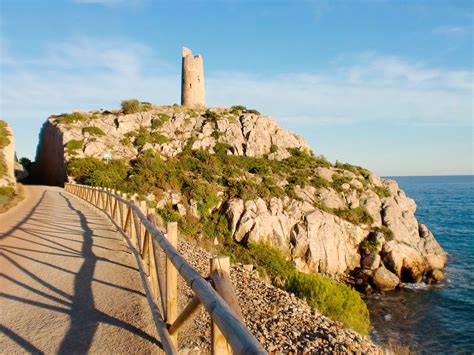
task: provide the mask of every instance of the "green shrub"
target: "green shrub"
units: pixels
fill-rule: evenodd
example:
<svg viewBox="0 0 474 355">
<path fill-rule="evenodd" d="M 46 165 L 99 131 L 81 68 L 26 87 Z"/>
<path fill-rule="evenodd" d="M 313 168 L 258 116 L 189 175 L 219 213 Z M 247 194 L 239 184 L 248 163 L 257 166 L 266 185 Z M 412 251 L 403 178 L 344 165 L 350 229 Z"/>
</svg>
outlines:
<svg viewBox="0 0 474 355">
<path fill-rule="evenodd" d="M 87 133 L 88 134 L 92 136 L 105 136 L 105 132 L 101 129 L 98 127 L 92 126 L 82 127 L 82 133 L 83 135 Z"/>
<path fill-rule="evenodd" d="M 4 148 L 5 147 L 10 144 L 10 140 L 9 138 L 10 134 L 7 128 L 7 126 L 8 126 L 6 122 L 2 120 L 0 120 L 0 149 Z"/>
<path fill-rule="evenodd" d="M 311 177 L 309 181 L 309 184 L 315 188 L 328 187 L 330 186 L 330 182 L 324 178 L 318 175 L 314 175 L 316 176 Z"/>
<path fill-rule="evenodd" d="M 338 174 L 334 174 L 332 177 L 332 181 L 330 185 L 334 190 L 338 192 L 342 192 L 345 191 L 342 187 L 342 185 L 346 184 L 350 184 L 350 179 L 344 176 Z"/>
<path fill-rule="evenodd" d="M 394 232 L 388 227 L 381 225 L 383 226 L 373 227 L 371 232 L 376 233 L 380 232 L 384 234 L 385 240 L 390 241 L 394 239 Z"/>
<path fill-rule="evenodd" d="M 332 213 L 354 224 L 371 224 L 373 221 L 373 219 L 369 213 L 365 208 L 361 207 L 358 207 L 350 209 L 332 209 Z"/>
<path fill-rule="evenodd" d="M 158 214 L 162 217 L 165 222 L 176 222 L 180 223 L 182 219 L 182 217 L 176 210 L 175 211 L 170 203 L 163 208 L 157 209 Z"/>
<path fill-rule="evenodd" d="M 256 114 L 256 115 L 260 115 L 260 112 L 254 109 L 247 109 L 247 107 L 240 105 L 234 105 L 236 106 L 231 106 L 231 107 L 229 112 L 233 114 L 247 113 Z"/>
<path fill-rule="evenodd" d="M 124 143 L 128 143 L 126 139 L 134 144 L 133 145 L 141 150 L 146 143 L 157 144 L 163 144 L 169 142 L 169 138 L 163 135 L 158 131 L 151 131 L 146 127 L 141 126 L 137 131 L 131 131 L 126 133 L 122 139 Z"/>
<path fill-rule="evenodd" d="M 210 210 L 214 208 L 219 202 L 218 192 L 215 186 L 206 182 L 201 181 L 197 180 L 193 180 L 192 182 L 185 182 L 182 189 L 185 195 L 189 199 L 193 199 L 197 202 L 199 215 L 202 217 L 206 217 L 210 215 Z"/>
<path fill-rule="evenodd" d="M 384 198 L 392 196 L 391 195 L 390 191 L 387 188 L 378 186 L 374 186 L 373 189 L 373 190 L 380 198 Z"/>
<path fill-rule="evenodd" d="M 129 137 L 124 137 L 120 139 L 120 143 L 121 145 L 130 146 L 132 145 L 132 143 Z"/>
<path fill-rule="evenodd" d="M 78 112 L 74 112 L 70 114 L 66 114 L 66 113 L 56 116 L 55 117 L 54 121 L 59 124 L 72 124 L 78 122 L 83 122 L 87 120 L 87 116 L 85 114 Z"/>
<path fill-rule="evenodd" d="M 101 167 L 102 169 L 95 170 L 92 174 L 89 179 L 88 184 L 95 186 L 105 187 L 108 188 L 119 189 L 123 186 L 123 182 L 127 176 L 128 172 L 128 166 L 124 160 L 119 160 L 110 160 L 109 162 L 105 162 Z"/>
<path fill-rule="evenodd" d="M 163 144 L 169 142 L 170 140 L 169 138 L 165 136 L 158 132 L 154 132 L 150 134 L 150 142 L 156 144 Z"/>
<path fill-rule="evenodd" d="M 240 114 L 238 113 L 243 112 L 247 111 L 247 108 L 245 106 L 239 105 L 235 105 L 230 108 L 230 113 L 235 114 Z"/>
<path fill-rule="evenodd" d="M 208 111 L 207 109 L 203 115 L 203 117 L 207 120 L 213 122 L 215 122 L 220 119 L 220 115 L 216 112 L 208 109 Z"/>
<path fill-rule="evenodd" d="M 270 148 L 270 153 L 274 153 L 278 151 L 278 146 L 274 144 L 272 144 Z"/>
<path fill-rule="evenodd" d="M 287 260 L 279 250 L 265 243 L 249 243 L 245 245 L 239 244 L 229 239 L 224 239 L 220 246 L 220 253 L 230 256 L 232 261 L 255 266 L 258 272 L 269 277 L 275 285 L 294 293 L 297 297 L 305 299 L 313 307 L 317 308 L 322 314 L 339 321 L 366 336 L 370 328 L 370 320 L 366 305 L 361 298 L 358 292 L 347 286 L 336 282 L 326 277 L 315 274 L 305 274 L 297 271 L 293 263 Z"/>
<path fill-rule="evenodd" d="M 10 134 L 7 128 L 7 124 L 4 120 L 0 120 L 0 177 L 6 175 L 7 171 L 7 167 L 4 154 L 3 152 L 3 148 L 10 144 L 10 137 L 9 139 Z"/>
<path fill-rule="evenodd" d="M 71 140 L 65 145 L 66 150 L 69 155 L 75 155 L 78 153 L 75 151 L 82 149 L 84 141 L 82 140 L 73 140 L 75 139 Z"/>
<path fill-rule="evenodd" d="M 245 245 L 237 243 L 232 240 L 224 240 L 221 246 L 220 252 L 229 256 L 233 262 L 237 262 L 245 264 L 253 264 L 260 273 L 266 275 L 273 281 L 284 279 L 297 270 L 291 261 L 286 260 L 281 251 L 265 243 L 249 243 Z"/>
<path fill-rule="evenodd" d="M 11 197 L 15 194 L 15 188 L 11 186 L 0 186 L 0 196 Z"/>
<path fill-rule="evenodd" d="M 315 274 L 305 274 L 297 272 L 291 274 L 287 279 L 285 285 L 286 290 L 293 293 L 298 297 L 306 299 L 311 306 L 317 309 L 323 314 L 338 321 L 366 336 L 370 329 L 370 322 L 369 313 L 366 305 L 357 291 L 346 285 L 337 283 L 328 278 Z"/>
<path fill-rule="evenodd" d="M 379 245 L 380 247 L 380 242 L 375 239 L 372 235 L 368 235 L 370 236 L 364 240 L 360 245 L 360 247 L 368 253 L 371 254 L 375 254 L 378 249 Z"/>
<path fill-rule="evenodd" d="M 215 138 L 216 140 L 220 138 L 224 133 L 217 130 L 215 130 L 211 133 L 211 137 Z"/>
<path fill-rule="evenodd" d="M 204 235 L 208 237 L 208 239 L 213 240 L 216 238 L 223 240 L 229 240 L 231 236 L 229 228 L 229 224 L 226 218 L 221 214 L 216 212 L 207 217 L 202 219 L 203 229 Z"/>
<path fill-rule="evenodd" d="M 232 147 L 228 144 L 219 142 L 217 143 L 216 143 L 213 149 L 214 149 L 216 156 L 220 158 L 220 159 L 224 159 L 228 156 L 227 155 L 228 150 Z"/>
<path fill-rule="evenodd" d="M 335 167 L 338 168 L 342 169 L 347 170 L 357 175 L 360 175 L 364 177 L 364 179 L 368 179 L 370 175 L 370 171 L 366 169 L 359 166 L 352 165 L 347 163 L 344 163 L 336 162 Z"/>
<path fill-rule="evenodd" d="M 169 115 L 165 113 L 157 113 L 152 120 L 151 124 L 151 128 L 153 129 L 157 129 L 160 128 L 167 122 L 171 119 Z"/>
<path fill-rule="evenodd" d="M 116 189 L 125 189 L 124 181 L 128 174 L 128 166 L 124 160 L 112 160 L 108 162 L 90 157 L 84 158 L 74 158 L 69 161 L 67 166 L 69 175 L 74 177 L 78 183 L 96 186 L 113 188 Z"/>
<path fill-rule="evenodd" d="M 130 99 L 126 100 L 123 100 L 121 103 L 122 112 L 125 114 L 130 114 L 140 112 L 142 107 L 139 101 L 135 99 Z"/>
<path fill-rule="evenodd" d="M 247 109 L 247 113 L 258 115 L 260 115 L 260 112 L 254 109 Z"/>
</svg>

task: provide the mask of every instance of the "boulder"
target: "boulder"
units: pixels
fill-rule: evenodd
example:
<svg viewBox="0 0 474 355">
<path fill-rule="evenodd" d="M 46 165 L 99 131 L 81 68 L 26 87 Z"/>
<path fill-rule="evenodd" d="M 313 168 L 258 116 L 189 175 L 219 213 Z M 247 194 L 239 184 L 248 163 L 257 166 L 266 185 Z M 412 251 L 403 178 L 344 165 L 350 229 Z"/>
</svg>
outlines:
<svg viewBox="0 0 474 355">
<path fill-rule="evenodd" d="M 321 167 L 317 167 L 315 171 L 316 175 L 318 175 L 327 180 L 330 182 L 332 182 L 332 177 L 335 173 L 335 171 L 333 169 Z"/>
<path fill-rule="evenodd" d="M 438 269 L 434 269 L 436 270 L 432 270 L 428 275 L 427 280 L 428 283 L 434 283 L 441 282 L 445 277 L 442 271 Z"/>
<path fill-rule="evenodd" d="M 376 193 L 371 190 L 366 190 L 361 194 L 360 199 L 360 205 L 366 209 L 372 218 L 374 226 L 382 226 L 382 217 L 381 213 L 382 207 L 382 203 L 379 197 Z"/>
<path fill-rule="evenodd" d="M 325 206 L 329 208 L 345 208 L 347 207 L 342 197 L 334 190 L 330 188 L 319 188 L 316 193 L 316 196 L 320 204 Z"/>
<path fill-rule="evenodd" d="M 339 218 L 331 214 L 317 210 L 305 216 L 303 221 L 295 225 L 292 231 L 294 240 L 308 241 L 307 261 L 309 266 L 313 271 L 334 274 L 340 274 L 352 270 L 360 265 L 360 255 L 358 252 L 358 247 L 360 243 L 366 236 L 367 232 L 360 227 Z M 295 248 L 299 247 L 297 242 Z"/>
<path fill-rule="evenodd" d="M 381 259 L 380 255 L 376 254 L 370 254 L 366 256 L 365 256 L 363 260 L 362 261 L 362 267 L 367 268 L 365 269 L 373 270 L 377 269 L 380 265 Z"/>
<path fill-rule="evenodd" d="M 354 187 L 358 189 L 362 189 L 364 185 L 363 184 L 361 181 L 355 178 L 353 178 L 350 182 L 350 184 Z"/>
<path fill-rule="evenodd" d="M 372 277 L 373 282 L 377 288 L 381 291 L 389 291 L 393 290 L 398 286 L 400 282 L 397 276 L 393 273 L 386 269 L 386 268 L 382 266 L 377 268 L 373 274 L 373 279 Z"/>
<path fill-rule="evenodd" d="M 399 243 L 395 241 L 389 241 L 384 244 L 382 252 L 384 255 L 383 260 L 388 269 L 395 273 L 403 282 L 418 282 L 421 280 L 426 269 L 426 265 L 422 256 L 419 251 L 407 245 Z"/>
</svg>

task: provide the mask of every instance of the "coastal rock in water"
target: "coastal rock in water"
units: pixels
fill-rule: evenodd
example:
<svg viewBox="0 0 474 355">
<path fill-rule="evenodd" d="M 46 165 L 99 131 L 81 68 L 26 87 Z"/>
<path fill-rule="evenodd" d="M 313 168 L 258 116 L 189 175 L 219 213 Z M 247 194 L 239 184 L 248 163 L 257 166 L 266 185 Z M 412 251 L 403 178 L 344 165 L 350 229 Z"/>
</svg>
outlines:
<svg viewBox="0 0 474 355">
<path fill-rule="evenodd" d="M 425 264 L 422 256 L 420 252 L 406 245 L 393 240 L 385 243 L 382 252 L 384 256 L 383 260 L 388 269 L 397 275 L 403 282 L 419 282 L 421 279 L 425 270 Z"/>
<path fill-rule="evenodd" d="M 445 277 L 442 271 L 437 269 L 436 270 L 432 270 L 428 275 L 427 279 L 428 283 L 436 283 L 441 281 L 444 280 Z"/>
<path fill-rule="evenodd" d="M 433 235 L 424 224 L 419 224 L 419 230 L 421 239 L 420 242 L 420 248 L 425 259 L 429 269 L 434 270 L 439 269 L 437 270 L 443 269 L 447 261 L 447 255 L 436 240 Z"/>
<path fill-rule="evenodd" d="M 390 291 L 396 288 L 399 284 L 399 280 L 397 276 L 385 268 L 386 267 L 381 266 L 374 272 L 373 277 L 373 281 L 376 287 L 381 291 Z"/>
</svg>

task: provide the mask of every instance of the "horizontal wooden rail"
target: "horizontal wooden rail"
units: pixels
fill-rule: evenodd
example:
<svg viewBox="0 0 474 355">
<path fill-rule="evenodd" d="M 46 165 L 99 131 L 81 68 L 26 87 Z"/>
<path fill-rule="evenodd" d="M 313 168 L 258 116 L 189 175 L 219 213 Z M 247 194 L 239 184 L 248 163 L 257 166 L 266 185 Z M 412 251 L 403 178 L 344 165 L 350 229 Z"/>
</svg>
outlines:
<svg viewBox="0 0 474 355">
<path fill-rule="evenodd" d="M 124 195 L 112 190 L 76 184 L 66 183 L 65 190 L 85 200 L 107 215 L 127 239 L 132 252 L 138 257 L 137 261 L 142 263 L 139 267 L 142 278 L 153 295 L 153 307 L 159 309 L 156 303 L 157 298 L 161 298 L 161 316 L 166 315 L 166 320 L 168 327 L 164 333 L 162 328 L 159 332 L 166 353 L 176 353 L 177 343 L 176 334 L 183 323 L 194 313 L 200 304 L 202 304 L 235 354 L 267 354 L 262 346 L 249 331 L 243 323 L 238 303 L 230 290 L 232 286 L 228 274 L 228 265 L 221 270 L 217 266 L 221 261 L 211 262 L 212 280 L 219 283 L 218 293 L 200 273 L 189 264 L 177 250 L 177 228 L 176 224 L 168 226 L 167 238 L 156 228 L 153 219 L 146 215 L 146 205 L 138 206 L 124 197 Z M 172 272 L 177 272 L 185 281 L 194 293 L 194 297 L 180 315 L 176 314 L 177 284 Z M 165 254 L 167 262 L 165 280 L 161 275 L 163 270 L 158 253 L 158 247 Z M 222 347 L 222 340 L 218 345 L 213 344 L 213 353 Z"/>
</svg>

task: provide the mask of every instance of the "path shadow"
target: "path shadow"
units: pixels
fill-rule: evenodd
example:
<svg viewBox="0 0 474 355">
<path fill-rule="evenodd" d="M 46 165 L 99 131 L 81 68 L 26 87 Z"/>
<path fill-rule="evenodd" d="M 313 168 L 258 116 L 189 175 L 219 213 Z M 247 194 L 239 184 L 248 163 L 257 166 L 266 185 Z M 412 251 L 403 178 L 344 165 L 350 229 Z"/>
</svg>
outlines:
<svg viewBox="0 0 474 355">
<path fill-rule="evenodd" d="M 93 277 L 98 262 L 106 262 L 133 270 L 138 270 L 136 268 L 96 255 L 93 249 L 98 246 L 93 243 L 95 237 L 88 218 L 84 213 L 73 205 L 66 195 L 59 193 L 71 213 L 59 219 L 57 224 L 49 215 L 42 213 L 48 224 L 59 232 L 64 228 L 63 233 L 81 235 L 77 250 L 63 244 L 61 238 L 51 241 L 52 234 L 45 238 L 43 233 L 30 226 L 23 226 L 29 219 L 46 206 L 45 196 L 46 190 L 37 202 L 21 221 L 4 233 L 0 234 L 0 239 L 7 237 L 25 239 L 12 234 L 19 230 L 41 240 L 41 242 L 26 240 L 45 250 L 37 250 L 4 245 L 0 246 L 0 256 L 23 274 L 49 291 L 43 291 L 10 276 L 0 273 L 0 277 L 9 282 L 49 301 L 45 303 L 16 295 L 0 292 L 0 298 L 2 298 L 69 315 L 70 319 L 70 325 L 60 344 L 58 353 L 63 354 L 77 353 L 82 354 L 89 352 L 94 336 L 100 323 L 111 325 L 125 330 L 152 343 L 161 348 L 161 343 L 157 338 L 129 323 L 109 315 L 97 309 L 95 305 L 92 283 L 97 282 L 145 297 L 144 293 L 105 281 Z M 41 267 L 48 267 L 55 271 L 74 275 L 73 295 L 70 295 L 40 277 L 19 262 L 19 258 L 36 263 Z M 31 252 L 37 253 L 41 255 L 58 255 L 68 258 L 80 258 L 84 261 L 77 272 L 72 271 L 38 258 L 31 256 Z M 0 330 L 8 337 L 29 353 L 42 353 L 26 340 L 6 327 L 1 326 Z M 76 223 L 71 223 L 72 218 L 79 221 L 80 229 Z M 51 301 L 58 305 L 50 305 Z"/>
<path fill-rule="evenodd" d="M 25 339 L 10 329 L 0 324 L 0 333 L 3 333 L 4 335 L 12 340 L 27 352 L 31 354 L 44 354 L 44 352 L 43 352 L 37 348 Z"/>
</svg>

